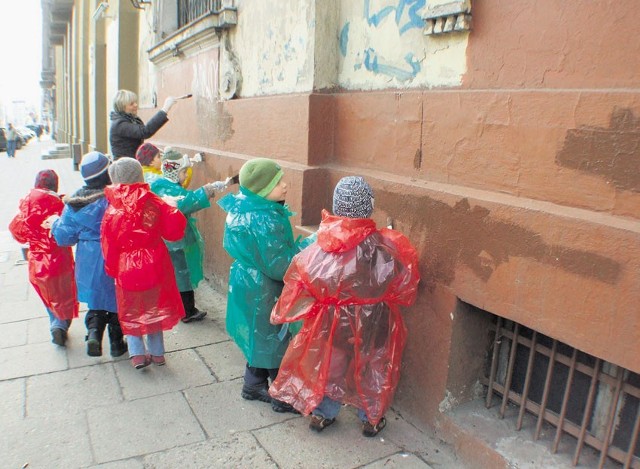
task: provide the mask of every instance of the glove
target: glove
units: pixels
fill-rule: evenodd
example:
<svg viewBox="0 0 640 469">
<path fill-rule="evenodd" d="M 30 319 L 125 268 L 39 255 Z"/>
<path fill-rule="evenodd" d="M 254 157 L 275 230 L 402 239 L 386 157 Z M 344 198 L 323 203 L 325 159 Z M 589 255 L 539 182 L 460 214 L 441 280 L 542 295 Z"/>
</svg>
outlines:
<svg viewBox="0 0 640 469">
<path fill-rule="evenodd" d="M 224 181 L 214 181 L 216 182 L 209 183 L 203 186 L 204 189 L 208 197 L 211 198 L 215 195 L 216 192 L 221 192 L 225 190 L 226 189 L 226 185 Z"/>
<path fill-rule="evenodd" d="M 168 113 L 170 109 L 174 106 L 177 101 L 175 97 L 171 96 L 167 97 L 164 103 L 162 110 L 166 113 Z"/>
</svg>

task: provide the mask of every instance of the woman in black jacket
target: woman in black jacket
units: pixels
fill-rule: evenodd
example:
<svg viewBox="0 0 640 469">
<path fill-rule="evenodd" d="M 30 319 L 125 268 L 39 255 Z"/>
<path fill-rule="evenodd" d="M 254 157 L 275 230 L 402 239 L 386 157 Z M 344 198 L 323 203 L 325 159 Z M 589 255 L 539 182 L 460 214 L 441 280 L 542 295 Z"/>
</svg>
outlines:
<svg viewBox="0 0 640 469">
<path fill-rule="evenodd" d="M 111 123 L 109 139 L 114 159 L 125 157 L 135 158 L 136 151 L 141 144 L 156 133 L 168 120 L 167 114 L 176 101 L 175 97 L 169 97 L 165 100 L 163 108 L 154 115 L 146 125 L 137 115 L 138 107 L 138 97 L 134 92 L 126 90 L 119 90 L 114 97 L 113 105 L 114 109 L 110 115 Z"/>
</svg>

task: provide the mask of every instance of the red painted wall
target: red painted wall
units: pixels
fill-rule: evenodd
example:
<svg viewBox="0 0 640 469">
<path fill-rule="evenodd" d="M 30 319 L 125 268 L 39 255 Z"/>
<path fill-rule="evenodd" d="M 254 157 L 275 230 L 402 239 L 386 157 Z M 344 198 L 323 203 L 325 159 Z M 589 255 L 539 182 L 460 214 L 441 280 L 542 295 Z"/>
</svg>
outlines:
<svg viewBox="0 0 640 469">
<path fill-rule="evenodd" d="M 293 224 L 317 224 L 321 207 L 329 208 L 333 184 L 345 174 L 363 174 L 372 183 L 376 194 L 375 220 L 383 225 L 388 216 L 419 248 L 423 280 L 418 301 L 405 315 L 409 333 L 401 385 L 396 398 L 398 406 L 422 422 L 438 421 L 438 406 L 451 382 L 450 359 L 466 344 L 452 342 L 453 330 L 466 331 L 462 316 L 456 315 L 457 299 L 521 323 L 603 359 L 640 373 L 640 76 L 640 11 L 633 0 L 589 2 L 574 0 L 490 1 L 473 2 L 473 25 L 467 51 L 468 69 L 461 88 L 348 92 L 262 97 L 215 103 L 196 95 L 157 137 L 158 142 L 173 143 L 186 150 L 205 150 L 208 160 L 197 169 L 194 185 L 234 174 L 247 159 L 260 156 L 278 158 L 284 166 L 290 185 L 289 202 L 297 213 Z M 230 261 L 221 248 L 223 213 L 215 206 L 199 216 L 207 244 L 207 267 L 213 282 L 224 285 Z M 180 80 L 189 80 L 192 68 L 188 62 L 162 72 L 167 76 L 180 72 Z M 180 85 L 166 80 L 167 91 Z"/>
</svg>

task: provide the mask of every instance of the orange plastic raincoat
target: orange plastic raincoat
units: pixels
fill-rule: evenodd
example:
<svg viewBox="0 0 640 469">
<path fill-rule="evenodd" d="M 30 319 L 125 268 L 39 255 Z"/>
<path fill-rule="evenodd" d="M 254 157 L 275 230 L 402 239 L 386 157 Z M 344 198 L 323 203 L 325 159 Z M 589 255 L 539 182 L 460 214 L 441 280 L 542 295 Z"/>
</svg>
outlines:
<svg viewBox="0 0 640 469">
<path fill-rule="evenodd" d="M 362 409 L 373 424 L 377 424 L 390 406 L 399 378 L 402 351 L 405 345 L 406 331 L 399 308 L 412 304 L 415 300 L 419 276 L 416 251 L 401 233 L 388 229 L 377 230 L 373 220 L 338 217 L 323 211 L 323 218 L 318 233 L 318 240 L 295 257 L 284 278 L 285 287 L 271 314 L 272 324 L 304 320 L 302 328 L 292 341 L 282 361 L 277 378 L 269 389 L 271 396 L 290 404 L 303 414 L 308 414 L 319 405 L 325 395 L 337 401 Z"/>
<path fill-rule="evenodd" d="M 150 191 L 148 184 L 143 183 L 119 184 L 105 187 L 105 196 L 110 204 L 105 213 L 101 228 L 101 240 L 106 272 L 115 279 L 119 321 L 124 334 L 139 336 L 171 329 L 185 314 L 168 250 L 163 240 L 176 241 L 183 238 L 187 220 L 177 208 L 171 207 Z"/>
</svg>

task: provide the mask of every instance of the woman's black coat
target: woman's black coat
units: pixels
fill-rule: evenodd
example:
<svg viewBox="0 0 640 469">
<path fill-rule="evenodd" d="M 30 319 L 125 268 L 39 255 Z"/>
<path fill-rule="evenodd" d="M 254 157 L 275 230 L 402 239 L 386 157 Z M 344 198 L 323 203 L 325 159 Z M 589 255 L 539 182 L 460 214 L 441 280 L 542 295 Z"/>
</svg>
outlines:
<svg viewBox="0 0 640 469">
<path fill-rule="evenodd" d="M 125 156 L 134 158 L 137 149 L 144 141 L 154 135 L 168 120 L 167 114 L 161 110 L 152 117 L 146 125 L 139 117 L 126 113 L 113 111 L 110 116 L 111 124 L 109 137 L 112 153 L 115 159 Z"/>
</svg>

